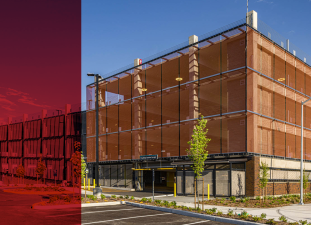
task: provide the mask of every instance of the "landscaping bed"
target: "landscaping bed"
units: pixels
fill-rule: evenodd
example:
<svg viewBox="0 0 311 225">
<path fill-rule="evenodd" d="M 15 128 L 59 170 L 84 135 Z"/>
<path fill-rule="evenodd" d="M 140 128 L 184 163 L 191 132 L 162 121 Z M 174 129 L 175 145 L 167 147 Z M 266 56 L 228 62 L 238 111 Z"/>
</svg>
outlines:
<svg viewBox="0 0 311 225">
<path fill-rule="evenodd" d="M 35 204 L 38 205 L 42 206 L 57 205 L 62 205 L 77 204 L 81 204 L 81 196 L 79 195 L 75 196 L 63 195 L 64 196 L 58 195 L 57 195 L 50 197 L 51 198 L 47 201 L 43 201 Z"/>
<path fill-rule="evenodd" d="M 39 187 L 27 186 L 22 188 L 17 188 L 11 189 L 13 188 L 7 189 L 5 189 L 4 192 L 6 192 L 18 194 L 40 194 L 38 195 L 47 194 L 57 194 L 66 193 L 68 194 L 73 192 L 71 191 L 69 191 L 64 188 L 57 186 L 47 186 Z"/>
<path fill-rule="evenodd" d="M 270 196 L 263 199 L 260 199 L 260 197 L 255 198 L 257 199 L 243 198 L 238 200 L 233 196 L 229 198 L 231 199 L 220 198 L 222 199 L 216 198 L 218 199 L 208 200 L 204 201 L 204 204 L 210 205 L 214 205 L 231 207 L 252 208 L 269 208 L 286 206 L 299 203 L 300 201 L 300 195 L 282 195 L 284 196 L 276 197 Z M 307 203 L 311 203 L 311 195 L 310 193 L 305 195 L 304 202 Z M 200 200 L 200 204 L 202 203 Z"/>
<path fill-rule="evenodd" d="M 151 198 L 136 199 L 132 196 L 133 197 L 125 196 L 121 196 L 117 197 L 112 195 L 109 199 L 118 200 L 116 201 L 124 200 L 128 202 L 133 202 L 153 206 L 163 207 L 167 208 L 180 210 L 209 215 L 213 216 L 222 217 L 240 220 L 260 223 L 267 224 L 278 224 L 282 225 L 289 224 L 308 224 L 307 221 L 302 221 L 294 223 L 288 222 L 287 221 L 286 217 L 282 216 L 278 217 L 280 221 L 276 221 L 273 219 L 266 219 L 266 215 L 267 214 L 263 213 L 259 216 L 255 216 L 248 214 L 245 210 L 239 214 L 233 212 L 233 210 L 228 210 L 228 212 L 223 212 L 215 207 L 210 209 L 203 210 L 199 208 L 195 208 L 183 206 L 177 206 L 177 203 L 175 201 L 171 202 L 159 200 L 155 200 L 153 203 Z M 296 195 L 292 196 L 281 196 L 286 199 L 291 197 L 296 199 L 298 197 Z M 309 193 L 305 199 L 310 200 L 311 196 Z M 274 199 L 282 199 L 280 196 Z M 205 204 L 209 205 L 210 200 Z M 231 205 L 235 207 L 237 205 Z M 231 199 L 227 201 L 232 201 Z M 222 201 L 224 200 L 219 200 Z M 249 201 L 251 200 L 246 200 Z M 277 205 L 280 206 L 282 205 Z"/>
</svg>

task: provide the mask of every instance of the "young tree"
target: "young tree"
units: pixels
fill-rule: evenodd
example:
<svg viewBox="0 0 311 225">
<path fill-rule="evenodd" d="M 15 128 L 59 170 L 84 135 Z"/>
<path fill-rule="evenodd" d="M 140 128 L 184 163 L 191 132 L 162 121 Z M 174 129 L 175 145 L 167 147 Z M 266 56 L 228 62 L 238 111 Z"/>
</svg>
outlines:
<svg viewBox="0 0 311 225">
<path fill-rule="evenodd" d="M 81 166 L 81 158 L 82 160 L 81 152 L 79 151 L 75 151 L 72 156 L 70 160 L 72 164 L 73 172 L 72 176 L 77 178 L 78 181 L 81 180 L 82 169 Z"/>
<path fill-rule="evenodd" d="M 38 184 L 38 176 L 42 177 L 41 178 L 41 182 L 43 177 L 43 176 L 46 169 L 45 163 L 41 161 L 43 160 L 42 159 L 41 156 L 38 162 L 37 169 L 36 167 L 37 181 Z"/>
<path fill-rule="evenodd" d="M 81 179 L 84 179 L 86 175 L 86 171 L 85 173 L 86 167 L 86 162 L 85 162 L 83 154 L 81 154 Z"/>
<path fill-rule="evenodd" d="M 262 161 L 260 165 L 259 180 L 259 187 L 262 189 L 264 198 L 265 199 L 266 192 L 264 192 L 264 190 L 266 187 L 267 186 L 269 173 L 268 174 L 269 169 L 267 164 L 263 162 Z"/>
<path fill-rule="evenodd" d="M 84 177 L 85 176 L 85 172 L 86 164 L 84 160 L 83 153 L 82 155 L 80 151 L 81 143 L 77 141 L 76 141 L 74 145 L 74 146 L 76 150 L 73 154 L 70 160 L 72 164 L 73 172 L 72 176 L 74 177 L 74 175 L 81 184 L 81 181 Z"/>
<path fill-rule="evenodd" d="M 17 169 L 16 172 L 16 173 L 19 178 L 23 177 L 24 179 L 25 170 L 22 164 L 20 164 Z"/>
<path fill-rule="evenodd" d="M 309 176 L 310 174 L 305 172 L 305 169 L 303 172 L 303 199 L 304 197 L 306 189 L 309 187 Z"/>
<path fill-rule="evenodd" d="M 206 137 L 208 130 L 209 129 L 206 129 L 207 120 L 202 116 L 198 119 L 194 129 L 193 132 L 191 139 L 188 143 L 190 145 L 190 149 L 185 149 L 188 154 L 189 158 L 193 161 L 193 165 L 191 166 L 194 172 L 195 176 L 195 183 L 196 185 L 196 180 L 202 176 L 202 172 L 204 171 L 204 163 L 207 158 L 208 154 L 206 150 L 207 144 L 212 140 Z M 195 199 L 196 197 L 196 189 L 195 191 Z M 195 206 L 196 204 L 196 199 L 195 201 Z"/>
</svg>

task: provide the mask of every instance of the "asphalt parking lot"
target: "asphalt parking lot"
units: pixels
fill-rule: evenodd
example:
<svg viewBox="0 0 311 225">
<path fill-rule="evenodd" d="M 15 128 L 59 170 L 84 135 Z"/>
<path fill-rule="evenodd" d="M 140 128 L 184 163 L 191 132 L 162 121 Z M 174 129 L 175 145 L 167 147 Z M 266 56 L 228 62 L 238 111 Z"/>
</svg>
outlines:
<svg viewBox="0 0 311 225">
<path fill-rule="evenodd" d="M 90 224 L 110 224 L 114 225 L 149 224 L 172 224 L 176 225 L 181 224 L 200 224 L 204 225 L 208 224 L 221 225 L 227 225 L 227 223 L 222 223 L 211 221 L 190 217 L 169 213 L 153 210 L 141 208 L 125 205 L 116 205 L 114 206 L 110 206 L 88 207 L 82 208 L 82 219 L 81 224 L 87 225 Z"/>
</svg>

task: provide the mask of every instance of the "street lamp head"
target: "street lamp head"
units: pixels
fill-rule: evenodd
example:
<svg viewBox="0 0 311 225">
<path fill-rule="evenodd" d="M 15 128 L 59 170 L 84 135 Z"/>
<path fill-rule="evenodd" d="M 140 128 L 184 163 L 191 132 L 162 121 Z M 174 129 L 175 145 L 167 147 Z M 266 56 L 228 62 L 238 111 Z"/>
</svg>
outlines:
<svg viewBox="0 0 311 225">
<path fill-rule="evenodd" d="M 95 76 L 95 74 L 91 73 L 87 73 L 87 76 Z"/>
<path fill-rule="evenodd" d="M 85 171 L 87 174 L 89 171 L 87 167 Z"/>
</svg>

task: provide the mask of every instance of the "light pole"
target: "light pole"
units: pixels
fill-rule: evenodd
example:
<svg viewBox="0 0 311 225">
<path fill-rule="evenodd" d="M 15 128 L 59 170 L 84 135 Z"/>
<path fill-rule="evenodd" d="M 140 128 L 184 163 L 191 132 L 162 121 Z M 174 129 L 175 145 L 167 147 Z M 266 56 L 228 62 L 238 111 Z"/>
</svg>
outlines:
<svg viewBox="0 0 311 225">
<path fill-rule="evenodd" d="M 300 171 L 301 169 L 300 174 L 300 200 L 299 205 L 303 205 L 304 204 L 303 201 L 303 137 L 304 133 L 303 126 L 303 108 L 304 104 L 308 102 L 311 98 L 307 99 L 306 101 L 302 101 L 301 104 L 301 159 L 300 168 L 301 166 Z"/>
<path fill-rule="evenodd" d="M 102 191 L 99 185 L 99 170 L 98 172 L 99 166 L 99 149 L 98 151 L 99 143 L 98 137 L 99 131 L 98 123 L 99 119 L 99 102 L 98 93 L 99 93 L 98 89 L 99 79 L 102 77 L 98 74 L 88 73 L 87 76 L 94 76 L 96 81 L 96 97 L 95 101 L 96 117 L 95 126 L 96 124 L 96 155 L 95 174 L 95 180 L 96 186 L 93 190 L 93 195 L 98 197 L 99 196 L 101 195 Z"/>
</svg>

